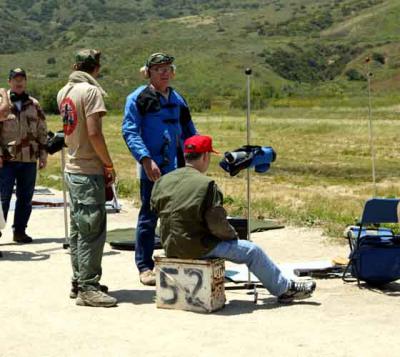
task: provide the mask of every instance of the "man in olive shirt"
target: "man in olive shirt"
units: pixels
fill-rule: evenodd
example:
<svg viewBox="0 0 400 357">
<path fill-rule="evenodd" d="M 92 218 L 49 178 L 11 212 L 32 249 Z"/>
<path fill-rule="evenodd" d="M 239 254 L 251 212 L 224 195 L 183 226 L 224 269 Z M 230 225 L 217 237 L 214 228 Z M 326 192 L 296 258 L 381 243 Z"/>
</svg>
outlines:
<svg viewBox="0 0 400 357">
<path fill-rule="evenodd" d="M 227 215 L 223 205 L 223 195 L 214 181 L 205 175 L 210 163 L 212 149 L 212 139 L 208 136 L 197 135 L 186 140 L 184 144 L 184 151 L 186 166 L 167 174 L 155 182 L 151 198 L 151 207 L 159 216 L 161 225 L 160 230 L 161 240 L 166 253 L 167 257 L 189 259 L 214 258 L 224 258 L 233 262 L 246 264 L 251 272 L 255 274 L 269 292 L 278 297 L 279 302 L 286 303 L 291 302 L 295 299 L 304 299 L 310 297 L 316 286 L 315 281 L 293 281 L 285 277 L 280 270 L 268 256 L 255 244 L 246 240 L 238 240 L 237 233 L 227 220 Z"/>
<path fill-rule="evenodd" d="M 71 260 L 73 273 L 70 297 L 77 298 L 76 304 L 83 306 L 108 307 L 115 306 L 117 302 L 115 298 L 106 294 L 108 287 L 99 284 L 102 273 L 101 263 L 106 236 L 105 185 L 105 178 L 110 185 L 115 180 L 115 173 L 102 131 L 102 120 L 106 113 L 103 97 L 106 94 L 96 79 L 100 70 L 100 52 L 92 49 L 80 50 L 76 55 L 76 61 L 68 82 L 58 93 L 57 99 L 64 126 L 65 142 L 68 147 L 65 175 L 70 197 L 70 207 L 71 229 L 70 238 Z"/>
</svg>

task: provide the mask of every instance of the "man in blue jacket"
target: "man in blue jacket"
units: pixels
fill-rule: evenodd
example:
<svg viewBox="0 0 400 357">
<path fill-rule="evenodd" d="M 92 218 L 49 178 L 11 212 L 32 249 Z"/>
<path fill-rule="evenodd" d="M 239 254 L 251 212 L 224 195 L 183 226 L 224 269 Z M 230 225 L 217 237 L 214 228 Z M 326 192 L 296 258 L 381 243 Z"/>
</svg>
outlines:
<svg viewBox="0 0 400 357">
<path fill-rule="evenodd" d="M 133 156 L 140 164 L 140 195 L 142 203 L 139 214 L 136 234 L 135 261 L 139 271 L 141 282 L 145 285 L 155 285 L 154 262 L 152 258 L 154 247 L 155 230 L 157 222 L 157 217 L 150 209 L 150 202 L 151 192 L 155 181 L 165 174 L 172 171 L 178 167 L 184 166 L 183 147 L 184 140 L 196 134 L 196 129 L 192 121 L 189 108 L 184 98 L 169 85 L 175 74 L 174 57 L 163 53 L 156 53 L 150 55 L 141 71 L 145 78 L 149 78 L 149 84 L 139 87 L 127 97 L 122 128 L 122 133 L 126 143 Z"/>
</svg>

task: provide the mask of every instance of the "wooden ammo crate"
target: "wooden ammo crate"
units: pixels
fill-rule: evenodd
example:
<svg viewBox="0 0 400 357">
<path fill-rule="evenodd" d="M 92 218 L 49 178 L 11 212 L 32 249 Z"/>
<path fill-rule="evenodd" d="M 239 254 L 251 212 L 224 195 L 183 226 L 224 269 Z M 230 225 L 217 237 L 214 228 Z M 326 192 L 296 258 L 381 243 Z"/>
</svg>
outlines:
<svg viewBox="0 0 400 357">
<path fill-rule="evenodd" d="M 226 302 L 224 284 L 225 268 L 223 259 L 196 260 L 184 259 L 176 259 L 161 257 L 155 257 L 156 285 L 156 302 L 158 308 L 177 309 L 201 312 L 211 312 L 219 309 L 223 307 Z"/>
</svg>

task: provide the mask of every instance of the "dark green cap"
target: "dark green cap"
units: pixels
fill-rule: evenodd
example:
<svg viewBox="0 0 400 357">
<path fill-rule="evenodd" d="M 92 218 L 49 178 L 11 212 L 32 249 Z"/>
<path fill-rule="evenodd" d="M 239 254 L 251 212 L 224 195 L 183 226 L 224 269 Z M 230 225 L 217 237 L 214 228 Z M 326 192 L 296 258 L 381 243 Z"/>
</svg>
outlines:
<svg viewBox="0 0 400 357">
<path fill-rule="evenodd" d="M 25 79 L 27 78 L 25 70 L 21 68 L 14 68 L 16 69 L 11 69 L 9 73 L 9 80 L 10 80 L 18 76 L 21 76 L 25 78 Z"/>
<path fill-rule="evenodd" d="M 150 55 L 146 62 L 146 66 L 149 68 L 154 65 L 161 64 L 172 64 L 175 59 L 174 57 L 164 53 L 155 53 L 151 55 Z"/>
<path fill-rule="evenodd" d="M 82 49 L 76 53 L 75 60 L 76 64 L 81 64 L 83 63 L 95 65 L 99 65 L 100 63 L 100 58 L 101 52 L 97 50 L 93 49 Z"/>
</svg>

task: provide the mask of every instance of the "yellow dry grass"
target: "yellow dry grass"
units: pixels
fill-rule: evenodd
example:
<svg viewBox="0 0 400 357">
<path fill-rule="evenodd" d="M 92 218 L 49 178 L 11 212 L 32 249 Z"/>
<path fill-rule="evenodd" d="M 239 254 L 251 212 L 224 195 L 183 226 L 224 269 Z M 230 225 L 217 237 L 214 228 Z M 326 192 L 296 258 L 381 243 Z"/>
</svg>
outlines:
<svg viewBox="0 0 400 357">
<path fill-rule="evenodd" d="M 295 119 L 291 108 L 289 113 L 282 112 L 274 118 L 261 115 L 253 117 L 251 135 L 253 144 L 273 147 L 277 153 L 277 160 L 266 175 L 251 173 L 252 217 L 276 218 L 285 223 L 291 223 L 306 226 L 321 226 L 330 236 L 339 236 L 346 225 L 353 223 L 360 214 L 365 200 L 373 195 L 373 186 L 371 180 L 371 162 L 369 144 L 367 119 L 348 111 L 343 113 L 343 119 L 316 118 L 308 119 Z M 398 177 L 400 172 L 400 143 L 397 136 L 400 131 L 400 121 L 386 118 L 383 111 L 374 122 L 377 182 L 377 191 L 379 196 L 400 196 L 400 185 Z M 137 198 L 138 184 L 136 177 L 136 165 L 124 143 L 120 133 L 121 116 L 110 116 L 105 122 L 105 130 L 107 141 L 115 163 L 120 182 L 119 189 L 120 195 Z M 199 132 L 213 136 L 215 148 L 222 152 L 237 148 L 246 143 L 246 130 L 245 117 L 210 115 L 194 116 Z M 224 192 L 227 210 L 233 215 L 242 215 L 246 213 L 246 182 L 244 172 L 232 178 L 218 167 L 219 158 L 215 157 L 208 174 L 214 177 Z M 40 176 L 39 182 L 49 185 L 60 185 L 60 180 L 55 180 L 60 174 L 58 157 L 52 157 L 49 162 L 49 169 Z M 58 118 L 50 118 L 48 125 L 54 129 L 58 126 Z"/>
</svg>

